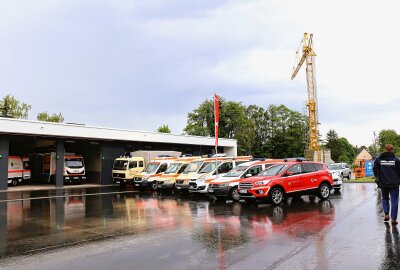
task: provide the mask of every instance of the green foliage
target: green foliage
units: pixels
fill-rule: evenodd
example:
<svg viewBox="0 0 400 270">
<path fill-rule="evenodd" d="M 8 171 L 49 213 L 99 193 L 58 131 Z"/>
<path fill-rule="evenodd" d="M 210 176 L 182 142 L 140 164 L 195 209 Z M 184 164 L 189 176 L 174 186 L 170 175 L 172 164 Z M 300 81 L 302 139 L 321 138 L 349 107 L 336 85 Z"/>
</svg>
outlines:
<svg viewBox="0 0 400 270">
<path fill-rule="evenodd" d="M 54 113 L 50 115 L 48 112 L 39 112 L 37 116 L 37 120 L 47 122 L 51 122 L 60 123 L 64 121 L 64 118 L 61 113 L 58 114 Z"/>
<path fill-rule="evenodd" d="M 164 133 L 171 133 L 171 131 L 168 125 L 165 124 L 161 126 L 157 129 L 157 132 Z"/>
<path fill-rule="evenodd" d="M 239 102 L 227 101 L 221 97 L 220 105 L 219 138 L 233 138 L 238 140 L 238 154 L 250 154 L 258 156 L 263 156 L 275 158 L 280 158 L 298 156 L 303 156 L 306 145 L 305 135 L 307 128 L 307 118 L 300 113 L 289 109 L 283 105 L 277 106 L 271 105 L 267 109 L 254 105 L 246 106 Z M 214 106 L 212 100 L 205 100 L 198 107 L 188 114 L 187 125 L 184 130 L 185 134 L 205 136 L 214 136 Z"/>
<path fill-rule="evenodd" d="M 331 151 L 331 159 L 337 162 L 345 162 L 351 165 L 354 161 L 357 153 L 357 149 L 346 140 L 348 139 L 341 137 L 339 137 L 337 132 L 334 130 L 329 130 L 329 131 L 326 136 L 327 140 L 326 148 L 330 149 Z"/>
<path fill-rule="evenodd" d="M 394 130 L 389 129 L 385 130 L 381 130 L 378 136 L 379 153 L 384 151 L 384 146 L 387 144 L 391 144 L 393 145 L 395 150 L 395 153 L 398 157 L 400 154 L 400 135 Z"/>
<path fill-rule="evenodd" d="M 1 101 L 0 99 L 0 116 L 5 117 L 17 118 L 22 119 L 26 119 L 32 106 L 25 103 L 22 103 L 14 98 L 14 96 L 9 94 L 5 96 Z"/>
</svg>

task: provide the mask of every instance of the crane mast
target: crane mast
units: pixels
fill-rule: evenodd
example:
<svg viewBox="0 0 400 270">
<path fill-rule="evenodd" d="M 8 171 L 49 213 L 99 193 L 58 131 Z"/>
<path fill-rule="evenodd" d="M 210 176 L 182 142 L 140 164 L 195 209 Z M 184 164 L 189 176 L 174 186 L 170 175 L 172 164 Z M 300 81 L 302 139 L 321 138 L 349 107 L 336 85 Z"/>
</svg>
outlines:
<svg viewBox="0 0 400 270">
<path fill-rule="evenodd" d="M 314 35 L 305 33 L 303 39 L 300 45 L 301 51 L 299 54 L 299 49 L 296 53 L 296 61 L 291 78 L 293 80 L 302 66 L 305 61 L 306 65 L 306 73 L 308 96 L 308 102 L 307 102 L 309 126 L 309 136 L 308 149 L 318 151 L 320 150 L 319 140 L 318 125 L 318 117 L 317 98 L 315 78 L 314 57 L 316 55 L 313 49 L 312 39 Z"/>
</svg>

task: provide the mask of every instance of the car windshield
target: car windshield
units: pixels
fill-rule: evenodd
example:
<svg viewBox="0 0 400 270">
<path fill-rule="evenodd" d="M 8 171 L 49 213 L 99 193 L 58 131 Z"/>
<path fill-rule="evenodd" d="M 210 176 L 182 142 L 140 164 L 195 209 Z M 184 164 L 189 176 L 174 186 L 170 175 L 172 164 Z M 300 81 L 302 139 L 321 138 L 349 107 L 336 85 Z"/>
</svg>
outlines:
<svg viewBox="0 0 400 270">
<path fill-rule="evenodd" d="M 278 175 L 284 171 L 288 166 L 289 165 L 285 165 L 281 164 L 282 165 L 275 165 L 271 167 L 270 167 L 259 174 L 259 176 L 274 176 Z"/>
<path fill-rule="evenodd" d="M 115 160 L 113 167 L 114 170 L 126 170 L 128 167 L 128 161 L 126 160 Z M 68 165 L 65 166 L 69 167 Z"/>
<path fill-rule="evenodd" d="M 341 170 L 342 168 L 342 166 L 338 164 L 331 164 L 329 165 L 328 166 L 329 170 Z"/>
<path fill-rule="evenodd" d="M 65 166 L 71 168 L 82 168 L 84 166 L 83 163 L 83 159 L 81 158 L 66 158 L 65 161 Z"/>
<path fill-rule="evenodd" d="M 173 164 L 169 165 L 167 169 L 164 173 L 164 174 L 175 173 L 178 171 L 182 164 L 183 163 L 171 163 Z"/>
<path fill-rule="evenodd" d="M 187 166 L 183 172 L 185 174 L 187 174 L 193 172 L 197 172 L 200 168 L 203 163 L 203 161 L 195 161 L 197 162 L 192 162 Z"/>
<path fill-rule="evenodd" d="M 248 167 L 249 166 L 237 166 L 226 174 L 225 173 L 224 177 L 237 177 L 241 176 Z"/>
<path fill-rule="evenodd" d="M 216 162 L 208 163 L 205 167 L 201 169 L 199 173 L 209 173 L 215 170 L 216 166 L 216 164 L 219 165 L 221 164 L 221 161 L 217 161 L 217 164 Z"/>
<path fill-rule="evenodd" d="M 144 172 L 148 174 L 155 173 L 158 168 L 160 164 L 161 163 L 149 163 L 144 171 Z"/>
</svg>

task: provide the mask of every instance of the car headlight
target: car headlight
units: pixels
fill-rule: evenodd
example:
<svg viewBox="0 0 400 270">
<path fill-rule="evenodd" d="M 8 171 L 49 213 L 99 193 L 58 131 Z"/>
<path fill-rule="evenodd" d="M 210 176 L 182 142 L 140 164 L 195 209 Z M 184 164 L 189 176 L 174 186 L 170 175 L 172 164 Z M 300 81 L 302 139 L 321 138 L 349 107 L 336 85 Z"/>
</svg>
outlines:
<svg viewBox="0 0 400 270">
<path fill-rule="evenodd" d="M 264 185 L 268 184 L 271 180 L 263 180 L 265 181 L 260 181 L 255 183 L 255 185 Z"/>
<path fill-rule="evenodd" d="M 202 176 L 198 178 L 198 182 L 204 182 L 206 178 L 206 175 L 205 175 L 203 176 Z"/>
<path fill-rule="evenodd" d="M 220 184 L 220 187 L 228 187 L 229 185 L 229 183 L 224 183 Z"/>
</svg>

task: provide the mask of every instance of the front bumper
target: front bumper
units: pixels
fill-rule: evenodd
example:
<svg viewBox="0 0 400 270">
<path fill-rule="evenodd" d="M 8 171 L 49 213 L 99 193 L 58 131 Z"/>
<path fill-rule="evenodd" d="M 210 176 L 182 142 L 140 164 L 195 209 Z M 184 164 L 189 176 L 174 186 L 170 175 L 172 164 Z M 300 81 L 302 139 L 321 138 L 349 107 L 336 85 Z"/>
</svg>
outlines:
<svg viewBox="0 0 400 270">
<path fill-rule="evenodd" d="M 333 187 L 336 188 L 341 187 L 343 183 L 343 180 L 339 179 L 334 179 L 333 182 Z"/>
<path fill-rule="evenodd" d="M 175 183 L 173 183 L 167 182 L 169 183 L 161 182 L 157 182 L 157 189 L 172 189 L 174 187 Z"/>
<path fill-rule="evenodd" d="M 189 192 L 192 193 L 196 193 L 207 194 L 208 192 L 208 184 L 199 184 L 195 182 L 190 182 L 189 185 Z"/>
<path fill-rule="evenodd" d="M 64 183 L 78 183 L 85 182 L 86 180 L 86 176 L 84 175 L 75 176 L 77 175 L 72 175 L 70 176 L 64 176 Z"/>
<path fill-rule="evenodd" d="M 232 187 L 231 186 L 215 188 L 216 187 L 211 187 L 209 186 L 208 190 L 208 194 L 212 196 L 219 197 L 227 197 L 231 194 L 229 194 Z"/>
<path fill-rule="evenodd" d="M 269 197 L 269 193 L 270 187 L 259 187 L 261 188 L 245 189 L 239 189 L 239 194 L 241 199 L 249 200 L 267 200 Z"/>
</svg>

